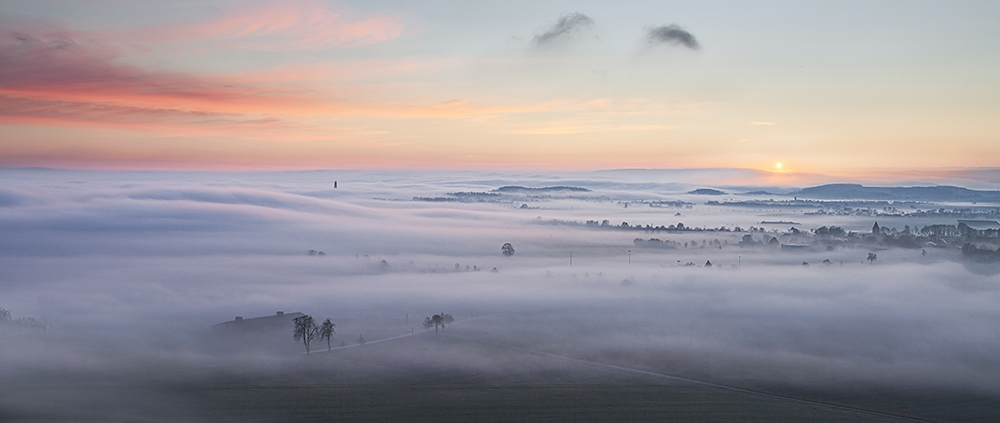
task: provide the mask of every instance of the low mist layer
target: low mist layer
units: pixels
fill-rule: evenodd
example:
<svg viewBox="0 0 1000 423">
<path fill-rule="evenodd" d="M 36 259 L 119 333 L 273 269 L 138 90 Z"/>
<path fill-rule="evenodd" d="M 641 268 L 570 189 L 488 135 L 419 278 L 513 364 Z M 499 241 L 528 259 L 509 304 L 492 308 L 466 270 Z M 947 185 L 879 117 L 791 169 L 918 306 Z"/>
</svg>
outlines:
<svg viewBox="0 0 1000 423">
<path fill-rule="evenodd" d="M 63 411 L 96 402 L 127 401 L 119 391 L 130 386 L 191 390 L 210 385 L 444 384 L 466 382 L 516 385 L 681 383 L 628 372 L 641 371 L 747 389 L 790 394 L 812 390 L 844 392 L 872 389 L 901 391 L 940 390 L 999 396 L 1000 286 L 995 272 L 970 272 L 958 248 L 891 248 L 875 243 L 826 248 L 769 248 L 740 242 L 782 237 L 792 226 L 804 232 L 833 224 L 847 231 L 871 232 L 872 216 L 807 216 L 802 210 L 709 206 L 686 185 L 642 187 L 642 180 L 541 176 L 536 180 L 491 174 L 433 175 L 307 173 L 228 175 L 7 171 L 0 206 L 0 305 L 11 317 L 0 329 L 3 387 L 0 413 L 37 417 L 46 404 L 37 395 L 56 397 Z M 211 327 L 232 319 L 274 315 L 277 311 L 300 312 L 337 323 L 329 354 L 325 342 L 316 341 L 309 357 L 289 330 L 232 337 Z M 527 191 L 509 202 L 423 201 L 413 197 L 444 198 L 455 192 L 487 193 L 504 186 L 573 186 L 588 190 Z M 642 231 L 622 229 L 620 223 L 685 226 L 705 231 Z M 456 319 L 437 334 L 421 325 L 424 318 L 444 311 Z M 879 218 L 883 226 L 925 226 L 936 221 L 904 217 Z M 156 394 L 146 410 L 172 409 L 172 399 Z M 663 241 L 666 247 L 645 248 L 635 239 Z M 587 226 L 607 219 L 615 228 Z M 512 256 L 501 253 L 505 242 L 513 246 Z M 94 385 L 111 393 L 87 391 Z M 94 421 L 108 416 L 95 410 Z"/>
</svg>

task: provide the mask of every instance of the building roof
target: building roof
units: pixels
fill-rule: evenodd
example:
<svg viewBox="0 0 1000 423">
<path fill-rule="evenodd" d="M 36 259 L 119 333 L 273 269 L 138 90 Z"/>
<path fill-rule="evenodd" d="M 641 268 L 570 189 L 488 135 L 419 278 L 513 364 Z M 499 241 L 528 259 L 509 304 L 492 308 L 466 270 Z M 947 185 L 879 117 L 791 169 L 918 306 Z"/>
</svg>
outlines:
<svg viewBox="0 0 1000 423">
<path fill-rule="evenodd" d="M 238 316 L 234 320 L 221 323 L 214 325 L 213 328 L 227 330 L 250 331 L 264 331 L 285 328 L 291 328 L 296 317 L 304 316 L 302 312 L 286 313 L 279 311 L 274 315 L 245 319 Z"/>
</svg>

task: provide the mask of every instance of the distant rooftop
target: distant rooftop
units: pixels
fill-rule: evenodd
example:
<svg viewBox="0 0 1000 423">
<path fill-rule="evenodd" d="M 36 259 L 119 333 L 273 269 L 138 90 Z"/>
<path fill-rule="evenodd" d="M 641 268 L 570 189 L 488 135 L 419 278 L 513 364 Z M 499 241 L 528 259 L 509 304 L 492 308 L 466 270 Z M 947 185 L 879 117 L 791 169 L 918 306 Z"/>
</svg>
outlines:
<svg viewBox="0 0 1000 423">
<path fill-rule="evenodd" d="M 275 315 L 266 316 L 246 319 L 240 316 L 236 316 L 234 320 L 221 323 L 214 325 L 213 328 L 229 330 L 258 331 L 270 330 L 286 326 L 290 327 L 294 318 L 305 315 L 301 312 L 285 313 L 281 311 L 277 311 Z"/>
</svg>

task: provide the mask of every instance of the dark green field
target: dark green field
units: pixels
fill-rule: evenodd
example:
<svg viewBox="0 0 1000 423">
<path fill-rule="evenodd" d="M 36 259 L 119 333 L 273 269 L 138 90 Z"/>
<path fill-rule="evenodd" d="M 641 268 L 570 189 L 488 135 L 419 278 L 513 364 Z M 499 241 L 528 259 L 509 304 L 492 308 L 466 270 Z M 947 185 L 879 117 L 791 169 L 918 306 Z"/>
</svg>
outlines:
<svg viewBox="0 0 1000 423">
<path fill-rule="evenodd" d="M 886 422 L 898 420 L 806 405 L 770 398 L 761 398 L 697 387 L 644 385 L 528 386 L 487 386 L 476 385 L 386 386 L 361 385 L 316 387 L 232 388 L 208 389 L 197 392 L 203 405 L 227 421 L 290 421 L 314 422 L 333 421 L 474 421 L 489 422 L 512 421 L 605 421 L 760 422 L 788 421 L 807 422 Z"/>
<path fill-rule="evenodd" d="M 35 384 L 0 389 L 0 422 L 72 421 L 77 422 L 136 421 L 245 422 L 319 422 L 342 421 L 431 422 L 568 421 L 787 422 L 890 422 L 897 421 L 972 422 L 996 421 L 1000 416 L 1000 397 L 961 392 L 889 390 L 870 387 L 812 389 L 788 385 L 708 386 L 645 373 L 641 370 L 493 344 L 461 337 L 452 329 L 448 335 L 418 334 L 414 337 L 326 351 L 322 347 L 309 356 L 293 354 L 280 364 L 255 367 L 240 363 L 197 370 L 179 369 L 174 378 L 168 369 L 150 369 L 147 375 L 94 376 L 52 374 Z"/>
</svg>

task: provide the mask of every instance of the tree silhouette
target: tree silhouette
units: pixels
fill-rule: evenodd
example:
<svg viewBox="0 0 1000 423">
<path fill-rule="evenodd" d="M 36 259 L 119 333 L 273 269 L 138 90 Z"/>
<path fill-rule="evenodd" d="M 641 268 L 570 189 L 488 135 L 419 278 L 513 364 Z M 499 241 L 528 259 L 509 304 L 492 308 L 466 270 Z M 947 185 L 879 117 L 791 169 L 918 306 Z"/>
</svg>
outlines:
<svg viewBox="0 0 1000 423">
<path fill-rule="evenodd" d="M 430 326 L 435 328 L 435 333 L 438 333 L 438 327 L 443 328 L 447 324 L 453 323 L 454 319 L 450 314 L 442 313 L 440 314 L 436 314 L 430 317 L 426 317 L 423 324 L 425 328 L 429 330 Z"/>
<path fill-rule="evenodd" d="M 318 332 L 320 340 L 326 340 L 328 347 L 328 351 L 332 350 L 330 345 L 332 334 L 336 332 L 334 329 L 336 325 L 328 318 L 327 318 L 318 329 Z"/>
<path fill-rule="evenodd" d="M 20 317 L 13 320 L 11 312 L 0 307 L 0 326 L 11 325 L 19 331 L 27 330 L 44 332 L 46 329 L 45 325 L 39 321 L 31 317 Z"/>
<path fill-rule="evenodd" d="M 506 243 L 502 246 L 501 250 L 504 256 L 509 257 L 513 255 L 514 255 L 515 251 L 511 244 L 510 243 Z"/>
<path fill-rule="evenodd" d="M 294 338 L 296 341 L 301 340 L 304 344 L 307 354 L 310 352 L 310 344 L 317 334 L 319 330 L 311 316 L 307 315 L 294 318 Z"/>
<path fill-rule="evenodd" d="M 869 264 L 873 264 L 874 261 L 877 260 L 877 254 L 873 253 L 868 253 L 868 255 L 867 260 L 871 263 Z"/>
</svg>

